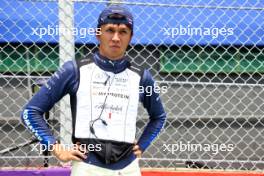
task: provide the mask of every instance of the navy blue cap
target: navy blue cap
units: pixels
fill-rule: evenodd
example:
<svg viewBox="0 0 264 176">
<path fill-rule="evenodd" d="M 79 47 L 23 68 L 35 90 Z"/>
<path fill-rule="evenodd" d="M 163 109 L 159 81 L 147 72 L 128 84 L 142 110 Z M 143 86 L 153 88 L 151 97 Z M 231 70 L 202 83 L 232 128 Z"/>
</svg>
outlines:
<svg viewBox="0 0 264 176">
<path fill-rule="evenodd" d="M 98 24 L 97 27 L 99 28 L 104 24 L 110 24 L 108 23 L 115 24 L 126 24 L 131 30 L 133 33 L 133 17 L 131 13 L 125 8 L 121 6 L 115 5 L 110 5 L 103 10 L 99 16 L 98 20 Z"/>
</svg>

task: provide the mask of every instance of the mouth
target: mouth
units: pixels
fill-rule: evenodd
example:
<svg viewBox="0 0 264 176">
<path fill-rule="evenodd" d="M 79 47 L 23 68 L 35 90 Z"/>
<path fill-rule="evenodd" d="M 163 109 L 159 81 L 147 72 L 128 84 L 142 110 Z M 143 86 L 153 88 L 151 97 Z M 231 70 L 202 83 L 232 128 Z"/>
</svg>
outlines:
<svg viewBox="0 0 264 176">
<path fill-rule="evenodd" d="M 122 48 L 118 45 L 111 45 L 113 46 L 109 46 L 114 49 L 117 49 Z"/>
</svg>

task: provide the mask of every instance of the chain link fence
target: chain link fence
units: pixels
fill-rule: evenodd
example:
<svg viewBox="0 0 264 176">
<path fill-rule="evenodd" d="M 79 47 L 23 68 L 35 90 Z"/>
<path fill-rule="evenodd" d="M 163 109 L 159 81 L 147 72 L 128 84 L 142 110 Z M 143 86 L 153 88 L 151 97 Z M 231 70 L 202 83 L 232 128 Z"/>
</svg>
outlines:
<svg viewBox="0 0 264 176">
<path fill-rule="evenodd" d="M 125 6 L 132 11 L 135 19 L 134 34 L 131 44 L 127 50 L 127 54 L 135 64 L 150 68 L 160 88 L 162 98 L 167 114 L 166 124 L 159 136 L 144 154 L 140 162 L 142 167 L 155 167 L 170 168 L 181 167 L 219 169 L 264 170 L 264 88 L 264 10 L 263 1 L 216 1 L 212 0 L 198 1 L 189 0 L 181 1 L 154 0 L 150 1 L 139 0 L 135 1 L 114 1 L 114 2 Z M 0 166 L 10 167 L 51 165 L 60 164 L 55 158 L 46 153 L 39 152 L 39 147 L 33 137 L 21 122 L 19 117 L 22 108 L 35 92 L 37 86 L 47 79 L 64 61 L 74 58 L 79 59 L 96 50 L 97 42 L 95 37 L 97 18 L 102 9 L 113 1 L 64 1 L 24 0 L 9 1 L 1 0 L 0 5 L 0 49 L 0 70 L 1 74 L 0 83 L 0 140 Z M 70 109 L 67 101 L 63 101 L 44 115 L 50 127 L 56 136 L 60 136 L 64 139 L 70 137 L 70 113 L 65 109 Z M 139 136 L 147 122 L 148 116 L 143 108 L 139 107 L 138 131 L 137 136 Z"/>
</svg>

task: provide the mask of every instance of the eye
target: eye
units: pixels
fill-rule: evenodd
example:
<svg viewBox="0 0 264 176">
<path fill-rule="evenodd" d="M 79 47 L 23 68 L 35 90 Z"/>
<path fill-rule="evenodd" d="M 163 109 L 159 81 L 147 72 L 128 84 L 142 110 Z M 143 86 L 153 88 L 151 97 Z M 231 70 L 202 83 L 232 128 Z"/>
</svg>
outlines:
<svg viewBox="0 0 264 176">
<path fill-rule="evenodd" d="M 128 34 L 128 31 L 126 30 L 120 30 L 120 34 Z"/>
<path fill-rule="evenodd" d="M 114 30 L 112 28 L 108 28 L 107 30 L 106 28 L 106 32 L 113 33 L 114 33 Z"/>
</svg>

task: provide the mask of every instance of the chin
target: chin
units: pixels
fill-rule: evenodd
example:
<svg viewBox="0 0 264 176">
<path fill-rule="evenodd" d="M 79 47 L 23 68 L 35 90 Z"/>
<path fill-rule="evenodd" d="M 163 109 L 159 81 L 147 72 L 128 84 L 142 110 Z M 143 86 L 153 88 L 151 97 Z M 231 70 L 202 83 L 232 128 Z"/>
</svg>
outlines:
<svg viewBox="0 0 264 176">
<path fill-rule="evenodd" d="M 112 58 L 113 58 L 117 59 L 122 57 L 123 55 L 124 57 L 124 52 L 123 54 L 119 53 L 117 55 L 117 53 L 113 51 L 109 56 Z"/>
</svg>

